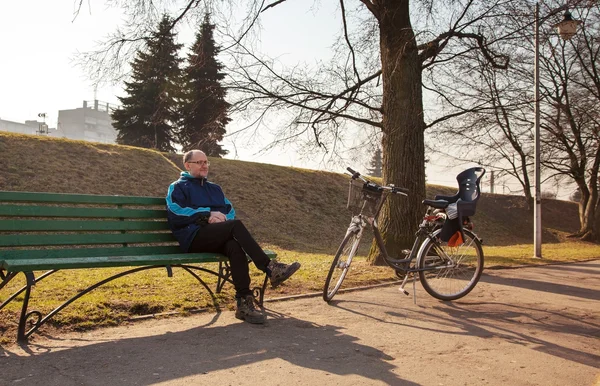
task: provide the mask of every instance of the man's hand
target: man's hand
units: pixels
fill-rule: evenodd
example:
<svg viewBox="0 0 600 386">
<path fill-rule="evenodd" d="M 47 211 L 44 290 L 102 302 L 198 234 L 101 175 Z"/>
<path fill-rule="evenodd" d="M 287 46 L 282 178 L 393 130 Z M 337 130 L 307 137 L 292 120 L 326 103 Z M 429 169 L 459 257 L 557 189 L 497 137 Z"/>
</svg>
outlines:
<svg viewBox="0 0 600 386">
<path fill-rule="evenodd" d="M 208 222 L 209 224 L 218 223 L 226 221 L 226 217 L 223 213 L 216 211 L 214 212 L 210 212 L 210 216 L 208 220 Z"/>
</svg>

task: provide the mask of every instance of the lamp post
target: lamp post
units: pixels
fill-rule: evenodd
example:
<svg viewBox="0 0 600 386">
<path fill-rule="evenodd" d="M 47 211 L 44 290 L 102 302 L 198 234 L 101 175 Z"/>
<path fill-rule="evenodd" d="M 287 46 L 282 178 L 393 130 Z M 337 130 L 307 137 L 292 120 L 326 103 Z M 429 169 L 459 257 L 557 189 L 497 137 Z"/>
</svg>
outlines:
<svg viewBox="0 0 600 386">
<path fill-rule="evenodd" d="M 540 108 L 539 85 L 539 28 L 540 24 L 539 13 L 539 6 L 540 2 L 536 0 L 535 9 L 535 34 L 534 75 L 534 93 L 535 103 L 534 114 L 535 120 L 534 139 L 535 147 L 534 152 L 535 162 L 535 171 L 534 175 L 535 191 L 534 220 L 534 258 L 542 258 L 542 252 L 541 248 L 542 242 L 541 202 L 541 182 L 540 161 L 541 157 L 540 140 Z M 568 10 L 564 13 L 562 22 L 555 25 L 559 34 L 564 40 L 568 40 L 574 36 L 581 21 L 573 19 L 571 14 Z"/>
</svg>

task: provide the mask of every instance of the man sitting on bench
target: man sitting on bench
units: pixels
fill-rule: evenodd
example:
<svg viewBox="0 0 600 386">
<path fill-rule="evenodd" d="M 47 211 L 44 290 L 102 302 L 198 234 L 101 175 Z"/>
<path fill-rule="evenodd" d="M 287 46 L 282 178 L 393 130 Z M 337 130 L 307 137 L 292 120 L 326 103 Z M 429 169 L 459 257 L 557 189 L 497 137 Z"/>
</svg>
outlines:
<svg viewBox="0 0 600 386">
<path fill-rule="evenodd" d="M 249 267 L 246 255 L 250 257 L 258 269 L 265 272 L 270 279 L 272 287 L 278 286 L 300 268 L 298 261 L 289 265 L 270 260 L 240 220 L 235 220 L 235 211 L 231 203 L 225 196 L 220 186 L 207 181 L 209 162 L 205 153 L 199 150 L 192 150 L 184 153 L 183 160 L 187 172 L 182 172 L 180 179 L 170 185 L 166 199 L 169 225 L 184 252 L 212 252 L 221 253 L 228 257 L 237 300 L 236 318 L 252 323 L 262 324 L 265 320 L 264 315 L 254 308 L 254 298 L 250 289 Z"/>
</svg>

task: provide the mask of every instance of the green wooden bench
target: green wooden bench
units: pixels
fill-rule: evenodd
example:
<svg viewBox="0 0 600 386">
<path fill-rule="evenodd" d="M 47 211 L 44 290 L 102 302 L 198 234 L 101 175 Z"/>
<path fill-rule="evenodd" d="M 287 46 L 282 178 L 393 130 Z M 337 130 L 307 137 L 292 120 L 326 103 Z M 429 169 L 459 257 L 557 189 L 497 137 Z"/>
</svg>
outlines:
<svg viewBox="0 0 600 386">
<path fill-rule="evenodd" d="M 228 260 L 224 255 L 212 253 L 182 253 L 168 226 L 166 219 L 165 198 L 158 197 L 112 196 L 19 192 L 0 192 L 0 290 L 21 272 L 26 276 L 26 285 L 19 289 L 0 304 L 0 310 L 24 292 L 21 314 L 19 320 L 17 341 L 24 341 L 42 325 L 69 304 L 96 288 L 124 275 L 152 268 L 165 268 L 170 278 L 174 267 L 178 267 L 191 274 L 208 290 L 216 303 L 214 293 L 196 272 L 200 271 L 217 276 L 216 293 L 220 292 L 226 283 L 232 283 Z M 34 310 L 28 311 L 30 296 L 34 285 L 59 270 L 103 267 L 135 267 L 107 278 L 80 292 L 46 315 Z M 259 303 L 263 303 L 267 280 L 266 274 L 262 286 L 252 290 Z M 218 271 L 202 267 L 202 263 L 218 263 Z M 273 251 L 265 251 L 272 260 L 277 256 Z"/>
</svg>

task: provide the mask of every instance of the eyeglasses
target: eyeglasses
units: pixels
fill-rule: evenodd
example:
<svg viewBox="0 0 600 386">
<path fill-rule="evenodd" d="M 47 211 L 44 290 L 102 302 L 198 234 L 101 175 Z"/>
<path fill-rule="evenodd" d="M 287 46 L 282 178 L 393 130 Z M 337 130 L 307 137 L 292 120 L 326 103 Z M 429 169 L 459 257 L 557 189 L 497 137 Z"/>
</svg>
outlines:
<svg viewBox="0 0 600 386">
<path fill-rule="evenodd" d="M 200 165 L 198 166 L 202 166 L 207 165 L 205 166 L 210 166 L 210 162 L 208 161 L 187 161 L 187 163 L 194 163 Z"/>
</svg>

